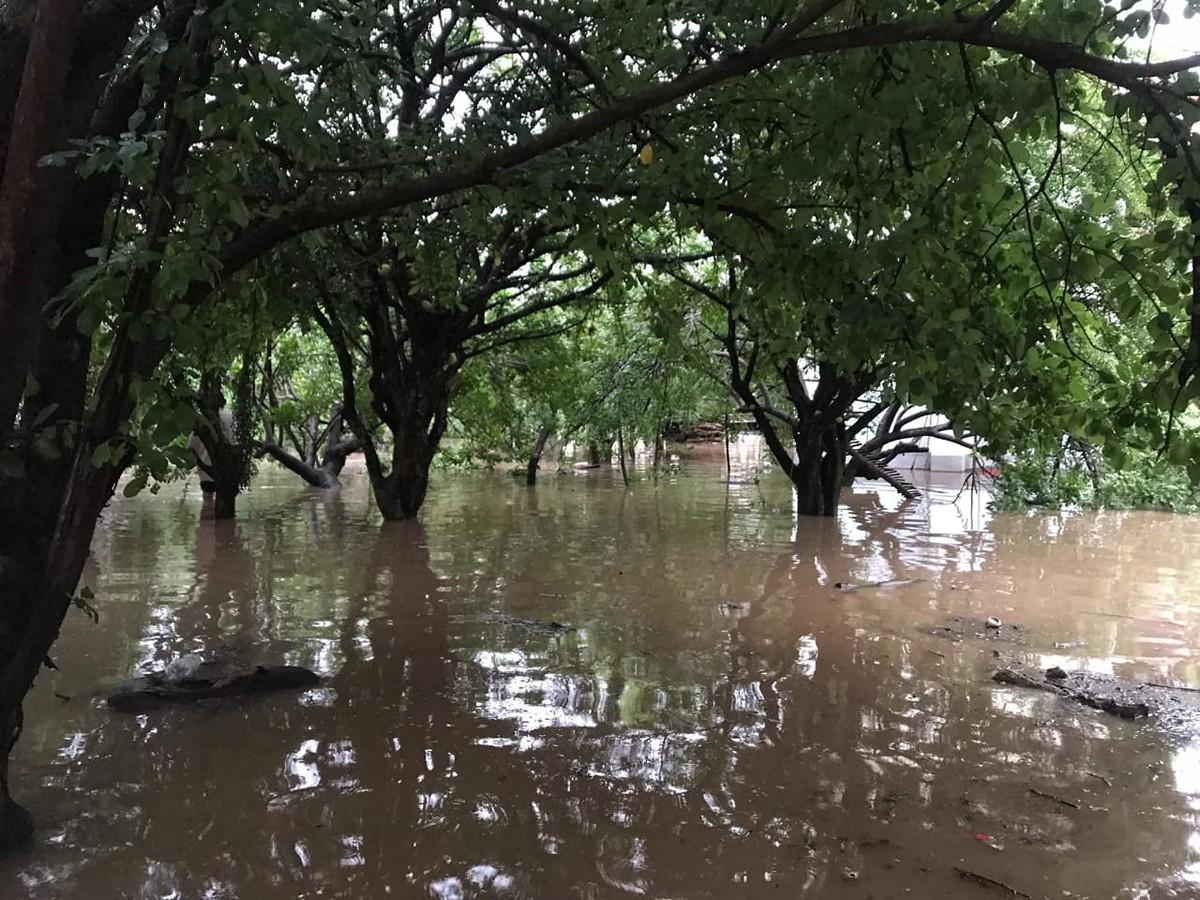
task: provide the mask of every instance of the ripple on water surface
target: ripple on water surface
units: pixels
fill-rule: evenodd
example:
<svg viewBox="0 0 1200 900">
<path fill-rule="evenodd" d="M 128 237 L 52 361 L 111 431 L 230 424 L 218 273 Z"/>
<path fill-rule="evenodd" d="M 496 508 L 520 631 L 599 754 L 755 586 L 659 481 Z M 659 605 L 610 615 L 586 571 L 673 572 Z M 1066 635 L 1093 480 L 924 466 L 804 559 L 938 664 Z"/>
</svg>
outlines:
<svg viewBox="0 0 1200 900">
<path fill-rule="evenodd" d="M 961 877 L 960 868 L 1038 898 L 1200 896 L 1200 744 L 1187 733 L 1119 719 L 1044 694 L 989 681 L 998 659 L 1196 687 L 1199 519 L 1145 513 L 998 515 L 950 483 L 913 505 L 877 487 L 855 490 L 836 519 L 796 520 L 785 483 L 742 469 L 727 486 L 721 466 L 700 454 L 656 479 L 643 467 L 629 491 L 604 470 L 546 478 L 532 491 L 504 476 L 440 475 L 420 526 L 378 523 L 361 473 L 351 469 L 340 496 L 305 491 L 282 472 L 265 471 L 233 523 L 201 522 L 195 484 L 112 504 L 98 533 L 87 578 L 96 585 L 103 626 L 72 616 L 55 655 L 62 670 L 45 675 L 31 698 L 15 772 L 22 799 L 39 814 L 39 844 L 0 870 L 0 895 L 39 897 L 803 897 L 998 896 L 995 886 Z M 317 690 L 128 718 L 107 712 L 95 699 L 108 685 L 189 651 L 306 664 L 328 677 Z M 944 625 L 992 617 L 1021 626 L 1008 638 Z"/>
</svg>

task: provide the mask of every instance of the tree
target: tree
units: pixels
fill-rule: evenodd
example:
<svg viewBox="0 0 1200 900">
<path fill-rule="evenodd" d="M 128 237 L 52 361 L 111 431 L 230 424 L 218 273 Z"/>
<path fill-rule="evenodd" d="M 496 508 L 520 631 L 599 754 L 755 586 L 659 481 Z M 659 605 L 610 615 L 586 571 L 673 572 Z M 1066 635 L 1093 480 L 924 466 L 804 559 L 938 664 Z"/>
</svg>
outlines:
<svg viewBox="0 0 1200 900">
<path fill-rule="evenodd" d="M 43 0 L 31 24 L 24 3 L 0 9 L 0 317 L 25 329 L 0 355 L 0 586 L 0 847 L 27 836 L 29 820 L 11 800 L 6 762 L 21 730 L 21 704 L 72 602 L 98 514 L 145 445 L 135 433 L 140 420 L 176 421 L 177 398 L 155 391 L 153 375 L 168 353 L 192 350 L 205 339 L 192 315 L 254 263 L 298 235 L 484 188 L 521 195 L 523 176 L 570 166 L 565 147 L 584 160 L 612 159 L 614 146 L 640 144 L 670 125 L 672 111 L 737 104 L 736 80 L 779 63 L 915 43 L 987 48 L 1030 68 L 1084 71 L 1140 98 L 1155 95 L 1194 62 L 1136 63 L 1114 59 L 1110 17 L 1092 0 L 1018 16 L 1003 2 L 976 16 L 928 12 L 919 4 L 891 3 L 866 22 L 852 5 L 823 0 L 770 20 L 745 2 L 714 8 L 697 1 L 663 15 L 660 7 L 618 8 L 599 3 L 587 16 L 491 3 L 447 11 L 442 4 L 377 4 L 374 9 L 331 0 L 271 4 L 232 0 L 209 5 L 178 0 Z M 339 143 L 331 124 L 346 124 L 321 87 L 367 72 L 357 90 L 377 91 L 381 72 L 410 107 L 442 109 L 441 118 L 389 119 L 369 158 Z M 423 485 L 384 492 L 391 511 L 411 515 Z M 457 127 L 451 113 L 464 96 L 481 114 L 470 127 Z"/>
<path fill-rule="evenodd" d="M 263 408 L 263 427 L 265 435 L 261 445 L 262 451 L 314 487 L 327 489 L 340 487 L 339 476 L 349 456 L 362 448 L 359 438 L 345 433 L 337 358 L 322 333 L 311 327 L 306 330 L 293 326 L 272 342 L 266 355 L 260 401 Z"/>
<path fill-rule="evenodd" d="M 474 222 L 457 215 L 414 215 L 393 224 L 411 238 L 401 243 L 377 226 L 368 226 L 355 235 L 343 230 L 341 246 L 356 263 L 355 268 L 342 267 L 332 278 L 317 276 L 322 295 L 312 311 L 334 347 L 342 374 L 344 415 L 363 448 L 376 502 L 386 519 L 415 518 L 425 498 L 429 469 L 447 426 L 449 408 L 460 368 L 473 357 L 566 327 L 553 323 L 547 330 L 525 327 L 543 313 L 595 296 L 610 276 L 572 252 L 573 233 L 559 226 L 512 212 L 493 221 L 483 212 Z M 372 415 L 392 435 L 391 458 L 385 466 L 371 428 L 358 410 L 355 351 L 361 347 L 367 359 Z"/>
</svg>

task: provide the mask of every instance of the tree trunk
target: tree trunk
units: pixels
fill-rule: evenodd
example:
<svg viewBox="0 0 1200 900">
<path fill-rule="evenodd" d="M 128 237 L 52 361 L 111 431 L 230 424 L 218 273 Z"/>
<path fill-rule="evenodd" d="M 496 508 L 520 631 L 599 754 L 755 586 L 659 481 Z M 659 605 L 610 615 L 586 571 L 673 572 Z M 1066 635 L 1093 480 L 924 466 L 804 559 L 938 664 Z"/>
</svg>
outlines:
<svg viewBox="0 0 1200 900">
<path fill-rule="evenodd" d="M 724 450 L 726 474 L 726 479 L 727 483 L 732 480 L 729 428 L 729 417 L 727 412 L 724 417 L 723 434 Z"/>
<path fill-rule="evenodd" d="M 213 517 L 218 520 L 235 518 L 236 512 L 236 501 L 239 491 L 236 486 L 231 487 L 218 481 L 214 497 Z"/>
<path fill-rule="evenodd" d="M 829 431 L 824 434 L 822 456 L 820 464 L 820 472 L 822 491 L 823 516 L 835 516 L 838 510 L 843 483 L 843 473 L 846 455 L 844 443 L 839 434 Z"/>
<path fill-rule="evenodd" d="M 622 476 L 624 485 L 628 488 L 630 481 L 626 465 L 625 454 L 625 447 L 623 435 L 623 427 L 619 426 L 617 431 L 618 445 L 618 452 L 620 463 L 620 469 Z"/>
<path fill-rule="evenodd" d="M 818 436 L 797 433 L 795 437 L 796 459 L 789 472 L 797 500 L 797 514 L 807 516 L 833 516 L 837 513 L 840 501 L 845 453 L 838 435 L 830 430 Z"/>
<path fill-rule="evenodd" d="M 326 490 L 339 488 L 341 484 L 339 477 L 349 455 L 362 447 L 355 437 L 327 447 L 319 465 L 309 463 L 300 459 L 274 443 L 264 443 L 261 450 L 313 487 Z"/>
<path fill-rule="evenodd" d="M 13 800 L 10 791 L 9 766 L 11 753 L 21 729 L 22 710 L 19 705 L 14 708 L 0 710 L 0 857 L 25 844 L 31 839 L 33 832 L 33 821 L 31 815 Z"/>
<path fill-rule="evenodd" d="M 50 150 L 59 130 L 65 87 L 69 76 L 78 22 L 84 5 L 83 0 L 43 0 L 39 9 L 29 44 L 8 134 L 0 174 L 0 321 L 6 322 L 6 339 L 0 343 L 0 438 L 7 432 L 14 418 L 26 383 L 23 375 L 31 360 L 39 308 L 29 284 L 35 251 L 52 227 L 37 203 L 45 185 L 45 170 L 39 168 L 39 160 Z"/>
<path fill-rule="evenodd" d="M 390 469 L 384 472 L 371 435 L 361 435 L 374 494 L 383 517 L 388 520 L 411 520 L 417 517 L 427 493 L 430 469 L 447 424 L 452 370 L 444 365 L 424 369 L 424 379 L 406 379 L 401 390 L 389 397 L 376 392 L 373 403 L 392 435 L 393 442 Z M 379 392 L 388 381 L 372 376 L 373 389 Z"/>
<path fill-rule="evenodd" d="M 597 442 L 593 441 L 588 443 L 588 464 L 594 466 L 599 466 L 601 461 L 599 448 Z"/>
<path fill-rule="evenodd" d="M 426 496 L 428 485 L 428 464 L 416 459 L 397 461 L 394 455 L 392 472 L 380 482 L 373 483 L 373 491 L 377 504 L 384 519 L 391 521 L 402 521 L 416 519 Z"/>
<path fill-rule="evenodd" d="M 526 476 L 526 486 L 535 486 L 541 457 L 552 430 L 549 426 L 543 426 L 537 436 L 527 465 Z"/>
</svg>

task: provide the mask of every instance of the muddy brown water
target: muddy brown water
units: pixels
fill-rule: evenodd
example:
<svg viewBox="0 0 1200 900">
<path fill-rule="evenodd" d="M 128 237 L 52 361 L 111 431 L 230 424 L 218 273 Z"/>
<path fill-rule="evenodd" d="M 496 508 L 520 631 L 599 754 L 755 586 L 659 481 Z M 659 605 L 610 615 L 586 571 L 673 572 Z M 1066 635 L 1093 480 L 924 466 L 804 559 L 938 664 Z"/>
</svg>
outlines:
<svg viewBox="0 0 1200 900">
<path fill-rule="evenodd" d="M 1200 519 L 1149 513 L 989 515 L 949 486 L 935 487 L 929 501 L 905 505 L 886 489 L 856 490 L 838 520 L 794 521 L 781 480 L 726 485 L 716 460 L 696 458 L 654 483 L 644 472 L 628 492 L 606 471 L 547 478 L 532 492 L 505 475 L 439 475 L 421 526 L 379 523 L 359 473 L 335 496 L 307 491 L 286 473 L 264 472 L 233 523 L 202 522 L 195 483 L 112 504 L 97 535 L 91 569 L 102 624 L 72 614 L 55 654 L 61 668 L 38 681 L 15 766 L 21 797 L 41 821 L 37 845 L 0 865 L 0 896 L 42 898 L 546 897 L 1004 898 L 1002 887 L 961 877 L 962 868 L 1036 898 L 1200 897 L 1200 739 L 1194 729 L 1125 721 L 1039 693 L 989 682 L 996 657 L 1042 666 L 1084 667 L 1134 678 L 1199 685 Z M 319 689 L 131 717 L 106 710 L 97 693 L 187 651 L 304 664 L 328 678 Z M 930 631 L 931 623 L 993 616 L 1023 626 L 1012 641 Z M 922 579 L 896 588 L 835 591 L 834 583 Z M 575 630 L 546 634 L 509 620 L 558 621 Z"/>
</svg>

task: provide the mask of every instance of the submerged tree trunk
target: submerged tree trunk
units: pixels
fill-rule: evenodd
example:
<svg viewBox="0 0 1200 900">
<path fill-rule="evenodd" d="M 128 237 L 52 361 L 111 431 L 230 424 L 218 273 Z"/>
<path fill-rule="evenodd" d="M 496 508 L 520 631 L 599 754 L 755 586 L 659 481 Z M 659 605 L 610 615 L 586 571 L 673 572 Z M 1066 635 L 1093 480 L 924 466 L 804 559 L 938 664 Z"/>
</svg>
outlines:
<svg viewBox="0 0 1200 900">
<path fill-rule="evenodd" d="M 232 411 L 227 408 L 221 383 L 221 376 L 213 372 L 207 372 L 202 375 L 200 389 L 196 396 L 196 405 L 201 424 L 192 445 L 198 466 L 209 479 L 215 494 L 213 516 L 217 519 L 230 519 L 236 516 L 236 500 L 254 471 L 249 435 L 244 434 Z M 235 402 L 240 410 L 248 398 L 252 368 L 248 354 L 243 360 L 237 383 Z"/>
<path fill-rule="evenodd" d="M 0 318 L 6 330 L 0 351 L 0 450 L 27 446 L 33 422 L 42 419 L 45 426 L 82 418 L 88 359 L 69 312 L 58 324 L 41 314 L 47 300 L 74 270 L 76 245 L 97 246 L 108 199 L 101 197 L 101 216 L 92 216 L 93 206 L 72 207 L 67 201 L 79 183 L 74 171 L 52 172 L 38 162 L 63 136 L 80 136 L 91 118 L 103 83 L 98 77 L 77 85 L 73 68 L 84 68 L 111 47 L 76 57 L 73 51 L 83 0 L 47 0 L 41 3 L 23 59 L 11 53 L 4 61 L 0 105 Z M 52 460 L 30 453 L 22 475 L 0 474 L 0 855 L 30 840 L 34 820 L 12 797 L 10 758 L 23 726 L 22 702 L 53 643 L 70 602 L 62 595 L 73 590 L 81 572 L 97 516 L 116 481 L 93 465 L 88 482 L 74 480 L 81 450 L 65 435 L 51 441 L 58 452 Z M 58 217 L 63 213 L 85 230 L 74 235 Z M 26 395 L 41 370 L 47 370 L 46 384 Z"/>
<path fill-rule="evenodd" d="M 217 486 L 214 497 L 214 519 L 232 519 L 236 517 L 236 502 L 239 491 L 236 486 L 231 487 L 225 483 Z"/>
<path fill-rule="evenodd" d="M 837 428 L 815 435 L 798 431 L 795 435 L 796 458 L 789 472 L 797 502 L 797 511 L 800 515 L 821 516 L 833 516 L 837 513 L 842 488 L 846 449 L 841 429 Z"/>
<path fill-rule="evenodd" d="M 727 483 L 732 479 L 729 428 L 729 416 L 727 412 L 724 417 L 723 432 L 724 453 Z"/>
<path fill-rule="evenodd" d="M 437 434 L 437 439 L 409 440 L 402 444 L 398 437 L 393 451 L 390 471 L 386 475 L 372 476 L 373 493 L 380 512 L 386 520 L 410 520 L 416 518 L 424 502 L 428 488 L 429 470 L 441 435 Z"/>
<path fill-rule="evenodd" d="M 0 710 L 0 857 L 28 842 L 33 834 L 33 817 L 12 799 L 9 772 L 10 757 L 21 729 L 22 710 L 19 705 L 14 708 Z"/>
<path fill-rule="evenodd" d="M 625 454 L 625 446 L 623 434 L 623 427 L 619 426 L 617 431 L 618 447 L 618 453 L 620 461 L 620 469 L 624 485 L 628 488 L 630 481 L 626 465 Z"/>
<path fill-rule="evenodd" d="M 551 427 L 543 426 L 540 430 L 535 441 L 526 469 L 526 486 L 535 486 L 541 457 L 551 433 Z"/>
<path fill-rule="evenodd" d="M 357 437 L 344 438 L 342 405 L 338 403 L 330 411 L 330 422 L 323 440 L 324 450 L 318 463 L 318 446 L 320 442 L 315 416 L 306 425 L 304 443 L 305 456 L 303 460 L 272 441 L 262 444 L 262 451 L 312 486 L 321 489 L 333 489 L 341 487 L 340 476 L 349 455 L 361 449 L 361 443 Z"/>
</svg>

